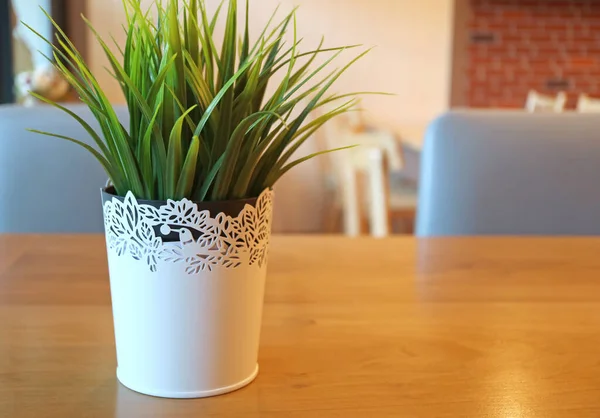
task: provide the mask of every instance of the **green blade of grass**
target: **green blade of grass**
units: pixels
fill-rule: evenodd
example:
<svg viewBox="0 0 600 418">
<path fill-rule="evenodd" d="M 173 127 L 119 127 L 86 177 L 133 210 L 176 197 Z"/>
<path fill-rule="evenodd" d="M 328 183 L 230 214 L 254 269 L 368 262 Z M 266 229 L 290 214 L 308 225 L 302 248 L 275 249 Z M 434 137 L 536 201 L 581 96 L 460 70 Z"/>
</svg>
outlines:
<svg viewBox="0 0 600 418">
<path fill-rule="evenodd" d="M 199 141 L 198 137 L 194 136 L 191 141 L 185 161 L 184 161 L 180 176 L 176 186 L 175 198 L 179 200 L 190 195 L 193 188 L 198 157 L 199 145 Z"/>
<path fill-rule="evenodd" d="M 170 0 L 167 11 L 169 21 L 168 42 L 175 57 L 175 71 L 172 72 L 175 79 L 173 83 L 178 96 L 182 102 L 184 106 L 188 106 L 185 99 L 186 95 L 186 89 L 184 71 L 184 57 L 180 34 L 178 13 L 179 5 L 178 0 Z"/>
<path fill-rule="evenodd" d="M 181 134 L 184 121 L 187 114 L 192 111 L 194 107 L 192 107 L 181 116 L 177 120 L 174 124 L 170 134 L 168 151 L 167 152 L 167 157 L 166 172 L 164 188 L 164 195 L 160 199 L 175 199 L 177 184 L 181 174 L 183 160 L 182 141 Z"/>
<path fill-rule="evenodd" d="M 110 156 L 110 153 L 105 143 L 91 126 L 84 120 L 72 111 L 71 110 L 40 95 L 36 93 L 32 92 L 30 94 L 34 97 L 41 101 L 59 109 L 69 115 L 79 123 L 86 131 L 92 138 L 96 144 L 100 149 L 100 151 L 104 157 Z"/>
<path fill-rule="evenodd" d="M 283 135 L 272 145 L 272 149 L 269 156 L 262 159 L 262 164 L 253 181 L 256 184 L 264 185 L 267 177 L 271 168 L 275 166 L 278 158 L 283 153 L 289 142 L 321 98 L 333 83 L 351 66 L 357 61 L 366 55 L 371 50 L 366 50 L 353 59 L 341 69 L 336 72 L 327 82 L 308 104 L 292 124 L 289 131 Z"/>
<path fill-rule="evenodd" d="M 155 178 L 153 170 L 152 147 L 152 141 L 154 125 L 155 124 L 160 111 L 160 105 L 156 109 L 154 114 L 146 129 L 141 143 L 139 159 L 141 170 L 147 193 L 148 199 L 156 199 L 155 182 Z"/>
<path fill-rule="evenodd" d="M 282 130 L 287 127 L 281 123 L 278 127 L 272 130 L 261 143 L 256 143 L 251 147 L 252 151 L 245 161 L 239 176 L 234 186 L 233 191 L 233 196 L 248 196 L 250 192 L 251 183 L 255 176 L 253 176 L 261 158 L 264 152 L 274 138 L 279 135 Z"/>
<path fill-rule="evenodd" d="M 282 167 L 300 147 L 304 143 L 319 129 L 326 123 L 335 117 L 348 112 L 348 111 L 355 103 L 354 101 L 350 101 L 342 106 L 317 118 L 309 124 L 308 124 L 301 130 L 297 131 L 296 136 L 298 139 L 294 141 L 292 145 L 281 155 L 271 172 L 274 172 Z"/>
<path fill-rule="evenodd" d="M 238 16 L 237 0 L 229 0 L 223 39 L 217 50 L 215 31 L 219 13 L 226 1 L 221 1 L 216 13 L 208 16 L 205 0 L 154 0 L 143 6 L 141 0 L 123 0 L 126 22 L 124 28 L 125 44 L 116 46 L 120 53 L 114 54 L 87 19 L 83 18 L 110 62 L 110 70 L 122 89 L 130 116 L 128 130 L 122 125 L 110 101 L 82 56 L 59 26 L 48 16 L 56 30 L 56 45 L 34 32 L 52 47 L 55 66 L 90 109 L 100 126 L 98 131 L 66 106 L 43 100 L 74 118 L 94 140 L 93 155 L 102 157 L 101 163 L 115 184 L 118 193 L 134 192 L 135 197 L 157 199 L 190 197 L 196 200 L 218 200 L 254 196 L 294 166 L 325 152 L 316 153 L 289 163 L 301 145 L 331 118 L 350 110 L 354 102 L 350 101 L 308 122 L 307 118 L 312 112 L 337 100 L 355 98 L 357 94 L 334 94 L 324 98 L 325 93 L 355 60 L 340 70 L 325 73 L 325 69 L 345 50 L 356 46 L 323 48 L 324 41 L 308 52 L 299 52 L 295 8 L 274 26 L 270 25 L 277 13 L 277 8 L 252 44 L 250 35 L 249 1 L 246 0 L 244 18 Z M 291 47 L 284 45 L 292 20 L 294 28 Z M 331 53 L 314 72 L 311 66 L 325 53 Z M 269 89 L 269 83 L 275 79 L 279 81 L 275 89 Z M 54 135 L 81 145 L 81 141 Z"/>
<path fill-rule="evenodd" d="M 198 8 L 197 0 L 190 0 L 189 5 L 187 9 L 189 10 L 187 18 L 188 18 L 186 30 L 186 50 L 192 58 L 193 62 L 198 63 L 199 61 L 200 50 L 199 47 L 199 35 L 197 18 Z"/>
<path fill-rule="evenodd" d="M 201 120 L 200 120 L 194 133 L 195 136 L 200 136 L 200 135 L 213 111 L 217 106 L 220 102 L 223 97 L 239 77 L 240 75 L 244 73 L 253 62 L 261 56 L 258 55 L 252 59 L 248 60 L 245 65 L 242 66 L 229 80 L 217 94 L 206 109 L 204 114 Z"/>
<path fill-rule="evenodd" d="M 201 186 L 197 191 L 194 197 L 194 201 L 204 201 L 215 178 L 222 165 L 225 158 L 225 153 L 219 157 L 211 168 L 203 182 Z"/>
<path fill-rule="evenodd" d="M 317 152 L 301 158 L 285 166 L 280 170 L 279 170 L 270 178 L 268 182 L 264 183 L 260 188 L 264 189 L 272 187 L 277 180 L 291 169 L 298 165 L 315 157 L 338 151 L 350 149 L 355 147 L 358 145 L 352 145 L 348 146 L 342 147 L 321 151 Z"/>
<path fill-rule="evenodd" d="M 271 112 L 258 112 L 247 117 L 241 121 L 232 134 L 229 140 L 224 154 L 225 158 L 223 164 L 223 169 L 219 171 L 215 181 L 215 185 L 212 196 L 212 200 L 225 200 L 229 193 L 230 184 L 233 178 L 240 151 L 242 147 L 245 136 L 259 121 L 267 116 L 279 116 Z"/>
</svg>

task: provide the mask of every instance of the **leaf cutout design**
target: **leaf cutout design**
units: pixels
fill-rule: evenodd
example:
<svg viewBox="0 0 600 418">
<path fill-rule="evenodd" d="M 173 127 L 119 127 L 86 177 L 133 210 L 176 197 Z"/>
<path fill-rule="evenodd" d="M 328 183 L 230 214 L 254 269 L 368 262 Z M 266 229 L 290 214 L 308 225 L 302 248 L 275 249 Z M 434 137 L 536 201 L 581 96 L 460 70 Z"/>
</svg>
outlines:
<svg viewBox="0 0 600 418">
<path fill-rule="evenodd" d="M 133 244 L 129 246 L 129 252 L 132 257 L 136 260 L 141 260 L 143 257 L 142 247 Z"/>
<path fill-rule="evenodd" d="M 166 205 L 162 206 L 159 211 L 159 215 L 162 223 L 173 225 L 187 226 L 196 229 L 202 224 L 202 222 L 208 218 L 208 211 L 199 212 L 196 204 L 187 199 L 183 199 L 179 201 L 168 200 Z"/>
<path fill-rule="evenodd" d="M 116 198 L 104 203 L 104 213 L 107 247 L 115 251 L 118 256 L 128 256 L 138 261 L 146 263 L 152 272 L 157 272 L 160 262 L 173 263 L 185 263 L 185 271 L 190 275 L 213 271 L 216 268 L 235 268 L 245 265 L 257 264 L 260 268 L 266 263 L 271 226 L 272 206 L 272 191 L 267 189 L 257 199 L 256 206 L 246 205 L 236 218 L 220 213 L 211 219 L 209 211 L 199 211 L 196 204 L 186 199 L 178 201 L 169 200 L 158 209 L 150 205 L 139 204 L 132 193 L 128 193 L 123 201 Z M 181 238 L 179 242 L 163 242 L 160 234 L 155 231 L 164 230 L 178 232 Z M 197 240 L 192 237 L 192 230 L 201 235 Z"/>
<path fill-rule="evenodd" d="M 148 225 L 153 226 L 160 225 L 162 222 L 162 220 L 158 210 L 154 207 L 150 205 L 139 205 L 139 213 L 141 217 L 145 220 Z"/>
<path fill-rule="evenodd" d="M 160 251 L 159 255 L 159 259 L 164 261 L 171 262 L 175 263 L 183 261 L 185 258 L 182 249 L 178 247 L 175 246 L 171 247 L 165 247 Z"/>
</svg>

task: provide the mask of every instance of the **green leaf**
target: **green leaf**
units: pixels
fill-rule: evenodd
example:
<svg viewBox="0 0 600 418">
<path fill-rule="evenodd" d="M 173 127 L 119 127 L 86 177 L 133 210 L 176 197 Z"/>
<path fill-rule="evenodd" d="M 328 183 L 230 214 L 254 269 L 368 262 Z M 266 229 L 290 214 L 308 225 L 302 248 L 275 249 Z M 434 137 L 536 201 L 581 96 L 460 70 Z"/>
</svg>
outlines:
<svg viewBox="0 0 600 418">
<path fill-rule="evenodd" d="M 315 157 L 333 152 L 344 150 L 356 147 L 358 145 L 351 145 L 349 146 L 341 147 L 313 153 L 307 156 L 301 158 L 287 165 L 280 170 L 279 170 L 264 184 L 262 188 L 272 187 L 277 180 L 291 169 L 300 164 Z"/>
<path fill-rule="evenodd" d="M 294 9 L 276 24 L 271 25 L 277 14 L 276 10 L 255 40 L 250 35 L 250 4 L 246 0 L 244 20 L 238 23 L 238 0 L 230 0 L 224 24 L 225 33 L 217 49 L 215 31 L 223 0 L 215 13 L 209 16 L 205 0 L 182 0 L 152 1 L 143 6 L 141 0 L 123 0 L 126 22 L 123 28 L 126 39 L 123 45 L 116 44 L 117 54 L 113 53 L 87 19 L 83 18 L 110 62 L 111 73 L 122 89 L 130 116 L 128 130 L 122 125 L 107 95 L 81 54 L 59 26 L 46 13 L 56 30 L 55 43 L 29 28 L 52 47 L 52 57 L 47 57 L 89 108 L 101 128 L 97 131 L 69 108 L 45 99 L 39 98 L 73 117 L 93 139 L 97 149 L 72 138 L 56 136 L 83 146 L 99 160 L 113 181 L 120 195 L 132 191 L 137 198 L 158 199 L 187 197 L 196 200 L 253 197 L 303 159 L 288 163 L 299 147 L 330 119 L 351 110 L 352 100 L 307 122 L 308 115 L 332 102 L 366 93 L 334 94 L 323 98 L 330 87 L 355 60 L 340 70 L 329 72 L 330 64 L 345 50 L 356 46 L 324 48 L 324 40 L 314 49 L 301 53 Z M 285 46 L 286 35 L 293 20 L 292 47 Z M 331 53 L 315 70 L 311 66 L 325 53 Z M 265 96 L 274 78 L 278 83 L 270 97 Z M 297 64 L 302 57 L 307 57 L 298 68 Z"/>
<path fill-rule="evenodd" d="M 140 149 L 140 154 L 138 158 L 140 162 L 142 175 L 146 188 L 147 195 L 149 199 L 156 199 L 155 184 L 155 177 L 153 171 L 154 166 L 153 164 L 152 151 L 153 147 L 152 140 L 154 126 L 158 115 L 161 108 L 158 106 L 155 111 L 153 117 L 147 127 L 143 137 Z M 164 153 L 164 146 L 162 140 L 159 139 L 161 145 Z"/>
<path fill-rule="evenodd" d="M 357 56 L 341 69 L 334 74 L 308 104 L 300 114 L 294 121 L 288 131 L 280 136 L 273 144 L 269 157 L 262 159 L 262 163 L 252 181 L 255 187 L 263 187 L 258 185 L 265 185 L 267 177 L 270 176 L 269 171 L 276 163 L 277 158 L 282 154 L 287 146 L 309 114 L 311 112 L 328 89 L 348 68 L 361 58 L 371 50 L 367 50 Z M 254 188 L 254 192 L 258 192 L 258 188 Z"/>
<path fill-rule="evenodd" d="M 214 14 L 210 24 L 209 27 L 211 35 L 213 33 L 216 26 L 217 21 L 220 14 L 220 12 L 225 1 L 226 0 L 222 0 L 216 10 Z"/>
<path fill-rule="evenodd" d="M 168 3 L 168 8 L 167 10 L 169 22 L 168 27 L 168 40 L 171 51 L 172 50 L 175 57 L 175 71 L 171 71 L 175 78 L 174 83 L 177 94 L 184 106 L 187 106 L 186 99 L 186 88 L 184 72 L 184 57 L 179 26 L 178 12 L 179 6 L 178 0 L 170 0 Z"/>
<path fill-rule="evenodd" d="M 202 130 L 206 124 L 213 111 L 220 102 L 223 97 L 235 82 L 247 69 L 254 61 L 260 57 L 260 55 L 250 60 L 237 71 L 229 80 L 217 94 L 205 111 L 204 115 L 198 124 L 195 133 L 196 136 L 200 136 Z"/>
<path fill-rule="evenodd" d="M 273 172 L 279 169 L 282 165 L 286 163 L 291 156 L 298 150 L 301 145 L 326 123 L 335 117 L 348 111 L 355 103 L 355 101 L 351 101 L 317 118 L 303 128 L 297 131 L 296 136 L 300 139 L 295 140 L 291 146 L 282 155 L 274 166 Z"/>
<path fill-rule="evenodd" d="M 207 143 L 202 137 L 198 137 L 199 139 L 199 146 L 198 159 L 199 165 L 197 168 L 196 176 L 198 180 L 194 189 L 192 195 L 198 194 L 198 190 L 202 185 L 202 179 L 205 179 L 211 166 L 211 153 L 209 147 Z"/>
<path fill-rule="evenodd" d="M 232 181 L 241 148 L 242 148 L 244 139 L 247 133 L 263 119 L 267 116 L 279 116 L 271 112 L 258 112 L 247 117 L 241 121 L 232 134 L 228 142 L 224 155 L 224 168 L 218 173 L 215 184 L 212 196 L 212 200 L 223 200 L 227 198 L 231 181 Z M 240 198 L 235 195 L 234 198 Z"/>
<path fill-rule="evenodd" d="M 295 59 L 301 58 L 310 55 L 311 57 L 307 63 L 307 67 L 311 67 L 310 66 L 318 54 L 329 52 L 335 52 L 343 50 L 347 50 L 363 46 L 362 44 L 357 44 L 341 46 L 337 47 L 325 48 L 320 48 L 324 42 L 324 37 L 323 37 L 317 49 L 301 53 L 295 54 Z M 268 69 L 273 74 L 275 73 L 289 63 L 292 58 L 283 59 L 293 50 L 290 47 L 282 56 L 280 60 L 275 61 L 273 67 Z"/>
<path fill-rule="evenodd" d="M 186 48 L 185 52 L 188 52 L 192 59 L 195 63 L 199 62 L 199 43 L 200 35 L 198 29 L 198 20 L 197 22 L 198 7 L 197 0 L 190 0 L 188 8 L 184 10 L 188 10 L 188 19 L 186 29 Z"/>
<path fill-rule="evenodd" d="M 159 198 L 164 199 L 174 199 L 176 194 L 177 184 L 181 174 L 183 157 L 181 144 L 182 140 L 181 136 L 182 128 L 186 115 L 193 110 L 194 106 L 177 119 L 171 131 L 167 156 L 166 174 L 164 188 L 164 195 Z"/>
<path fill-rule="evenodd" d="M 85 129 L 92 138 L 96 144 L 100 149 L 103 156 L 110 156 L 110 152 L 104 142 L 90 125 L 84 120 L 72 111 L 71 110 L 40 95 L 34 92 L 30 92 L 31 95 L 41 101 L 59 109 L 72 117 Z"/>
<path fill-rule="evenodd" d="M 281 41 L 289 23 L 295 16 L 296 7 L 285 19 L 284 19 L 280 25 L 281 28 L 279 36 L 276 41 L 271 47 L 266 50 L 269 51 L 265 65 L 268 68 L 272 66 L 275 61 L 281 45 Z M 268 85 L 268 77 L 265 82 L 259 88 L 255 97 L 255 107 L 258 107 L 263 102 L 265 93 Z"/>
<path fill-rule="evenodd" d="M 214 25 L 216 22 L 217 17 L 223 3 L 219 7 L 211 23 L 209 25 L 206 9 L 203 2 L 200 2 L 200 9 L 202 21 L 203 36 L 201 37 L 201 41 L 204 41 L 202 45 L 205 59 L 205 64 L 207 69 L 206 78 L 209 81 L 213 88 L 213 92 L 217 90 L 214 85 L 214 70 L 213 61 L 219 71 L 222 71 L 222 63 L 217 53 L 217 49 L 214 43 L 213 34 Z"/>
<path fill-rule="evenodd" d="M 193 136 L 192 140 L 178 181 L 175 195 L 175 199 L 179 200 L 190 195 L 193 188 L 198 157 L 199 145 L 200 142 L 197 136 Z"/>
<path fill-rule="evenodd" d="M 262 157 L 264 158 L 264 152 L 274 138 L 279 135 L 284 128 L 289 129 L 287 126 L 282 123 L 270 132 L 262 142 L 258 143 L 255 142 L 251 147 L 252 151 L 249 156 L 246 157 L 241 171 L 233 188 L 233 196 L 246 196 L 251 195 L 251 183 L 255 176 L 253 175 Z"/>
<path fill-rule="evenodd" d="M 194 201 L 204 201 L 208 193 L 209 189 L 212 185 L 215 178 L 222 165 L 225 158 L 225 153 L 219 157 L 215 163 L 211 168 L 200 188 L 198 189 L 197 193 L 194 197 Z"/>
<path fill-rule="evenodd" d="M 246 61 L 249 55 L 250 42 L 249 27 L 249 0 L 246 0 L 245 17 L 245 26 L 243 42 L 241 49 L 240 64 Z"/>
<path fill-rule="evenodd" d="M 152 119 L 153 113 L 148 104 L 127 74 L 125 72 L 108 47 L 99 35 L 91 25 L 91 24 L 87 19 L 83 18 L 86 23 L 91 29 L 95 35 L 97 40 L 101 45 L 115 72 L 115 75 L 122 84 L 129 89 L 125 90 L 127 94 L 131 94 L 135 101 L 135 105 L 130 103 L 129 107 L 130 109 L 136 105 L 138 105 L 148 121 Z"/>
</svg>

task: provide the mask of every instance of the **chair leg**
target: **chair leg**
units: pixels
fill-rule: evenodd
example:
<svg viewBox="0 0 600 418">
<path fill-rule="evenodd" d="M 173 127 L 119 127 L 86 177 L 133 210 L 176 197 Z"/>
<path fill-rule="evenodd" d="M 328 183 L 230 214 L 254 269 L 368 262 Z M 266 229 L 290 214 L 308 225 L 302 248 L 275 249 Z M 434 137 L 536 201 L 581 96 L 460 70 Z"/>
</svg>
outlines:
<svg viewBox="0 0 600 418">
<path fill-rule="evenodd" d="M 375 237 L 384 237 L 390 234 L 389 211 L 389 199 L 388 195 L 389 185 L 387 179 L 387 171 L 383 153 L 378 149 L 368 150 L 369 154 L 368 180 L 369 188 L 369 206 L 370 228 L 370 234 Z"/>
<path fill-rule="evenodd" d="M 359 181 L 358 181 L 356 173 L 349 165 L 344 168 L 344 174 L 341 187 L 342 189 L 342 198 L 344 234 L 348 236 L 357 236 L 361 234 L 361 215 L 358 186 Z"/>
</svg>

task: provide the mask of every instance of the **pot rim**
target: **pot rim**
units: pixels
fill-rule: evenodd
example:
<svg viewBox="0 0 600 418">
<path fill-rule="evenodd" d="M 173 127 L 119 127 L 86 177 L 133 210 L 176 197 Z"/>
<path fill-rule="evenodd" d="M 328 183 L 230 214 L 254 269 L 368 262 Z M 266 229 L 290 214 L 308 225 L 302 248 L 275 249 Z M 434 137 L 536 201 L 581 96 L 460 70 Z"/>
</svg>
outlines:
<svg viewBox="0 0 600 418">
<path fill-rule="evenodd" d="M 245 204 L 254 205 L 260 196 L 239 199 L 221 200 L 213 200 L 199 201 L 186 198 L 187 200 L 200 206 L 214 206 L 233 203 L 236 204 Z M 169 201 L 173 201 L 177 202 L 182 200 L 169 199 L 167 200 L 160 200 L 140 199 L 136 198 L 136 201 L 140 204 L 145 204 L 155 206 L 164 205 Z M 116 197 L 117 199 L 124 200 L 126 196 L 121 196 L 117 195 L 114 189 L 113 185 L 101 188 L 101 192 L 111 197 Z M 261 194 L 268 190 L 273 191 L 273 188 L 267 187 L 261 193 Z"/>
</svg>

